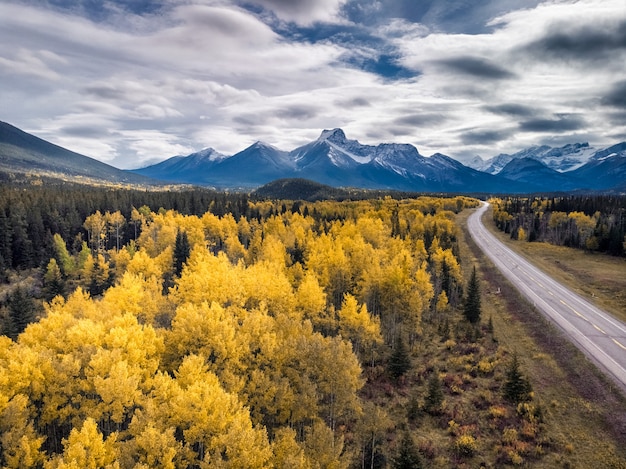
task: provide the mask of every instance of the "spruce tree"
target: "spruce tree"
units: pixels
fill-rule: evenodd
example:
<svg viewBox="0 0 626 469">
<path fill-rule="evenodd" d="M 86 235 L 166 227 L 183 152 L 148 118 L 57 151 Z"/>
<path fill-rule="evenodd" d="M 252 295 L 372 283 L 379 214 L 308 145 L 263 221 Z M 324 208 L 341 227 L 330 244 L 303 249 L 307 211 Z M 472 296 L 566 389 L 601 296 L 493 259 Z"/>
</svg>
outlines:
<svg viewBox="0 0 626 469">
<path fill-rule="evenodd" d="M 394 469 L 420 469 L 424 467 L 419 451 L 409 433 L 405 432 L 402 438 L 397 456 L 393 460 L 393 465 Z"/>
<path fill-rule="evenodd" d="M 179 230 L 176 237 L 174 255 L 174 270 L 175 276 L 180 277 L 184 265 L 188 259 L 190 254 L 190 246 L 187 235 L 186 231 Z"/>
<path fill-rule="evenodd" d="M 22 333 L 28 325 L 35 320 L 36 310 L 35 304 L 29 293 L 19 286 L 8 296 L 9 326 L 8 334 L 11 338 L 16 339 L 18 335 Z"/>
<path fill-rule="evenodd" d="M 510 364 L 506 372 L 506 380 L 503 386 L 503 395 L 506 399 L 515 404 L 522 402 L 530 401 L 532 398 L 532 387 L 530 383 L 520 370 L 519 362 L 517 353 L 514 353 Z"/>
<path fill-rule="evenodd" d="M 477 324 L 480 320 L 481 311 L 480 288 L 476 271 L 474 266 L 467 289 L 467 294 L 464 306 L 464 316 L 471 324 Z"/>
<path fill-rule="evenodd" d="M 424 408 L 425 411 L 430 414 L 438 414 L 441 408 L 444 398 L 441 381 L 439 377 L 438 371 L 435 369 L 432 374 L 428 382 L 428 392 L 425 399 Z"/>
<path fill-rule="evenodd" d="M 409 354 L 400 335 L 399 335 L 396 341 L 394 349 L 389 361 L 389 372 L 394 379 L 398 379 L 410 369 L 411 365 Z"/>
</svg>

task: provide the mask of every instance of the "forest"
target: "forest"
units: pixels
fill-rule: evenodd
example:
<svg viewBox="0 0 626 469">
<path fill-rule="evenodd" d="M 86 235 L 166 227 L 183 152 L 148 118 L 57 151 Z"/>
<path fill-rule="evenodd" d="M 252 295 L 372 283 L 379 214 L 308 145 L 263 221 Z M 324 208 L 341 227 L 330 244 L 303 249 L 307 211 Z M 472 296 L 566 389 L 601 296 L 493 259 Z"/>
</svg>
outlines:
<svg viewBox="0 0 626 469">
<path fill-rule="evenodd" d="M 546 242 L 560 246 L 566 246 L 593 252 L 600 252 L 616 256 L 626 256 L 626 196 L 568 196 L 566 197 L 514 197 L 494 199 L 490 202 L 494 205 L 493 219 L 500 230 L 510 234 L 511 238 L 533 242 Z"/>
<path fill-rule="evenodd" d="M 357 201 L 294 201 L 252 200 L 240 194 L 194 193 L 162 193 L 149 200 L 149 194 L 109 191 L 62 191 L 22 188 L 23 220 L 40 216 L 45 229 L 39 247 L 26 225 L 22 228 L 33 248 L 21 272 L 35 278 L 32 282 L 9 282 L 3 286 L 0 346 L 0 466 L 11 468 L 146 468 L 161 467 L 290 468 L 477 467 L 483 460 L 498 465 L 522 465 L 562 449 L 543 432 L 545 415 L 515 354 L 498 345 L 490 318 L 481 317 L 481 293 L 475 265 L 461 263 L 455 215 L 479 204 L 468 197 L 398 199 L 380 197 Z M 7 246 L 14 246 L 20 235 L 15 206 L 4 203 L 5 220 L 13 220 Z M 5 249 L 5 264 L 16 263 L 14 251 Z M 75 221 L 62 223 L 53 231 L 52 219 Z M 18 196 L 6 189 L 2 201 Z M 35 215 L 30 207 L 47 202 Z M 18 274 L 6 268 L 9 281 Z M 49 255 L 38 267 L 34 260 Z"/>
</svg>

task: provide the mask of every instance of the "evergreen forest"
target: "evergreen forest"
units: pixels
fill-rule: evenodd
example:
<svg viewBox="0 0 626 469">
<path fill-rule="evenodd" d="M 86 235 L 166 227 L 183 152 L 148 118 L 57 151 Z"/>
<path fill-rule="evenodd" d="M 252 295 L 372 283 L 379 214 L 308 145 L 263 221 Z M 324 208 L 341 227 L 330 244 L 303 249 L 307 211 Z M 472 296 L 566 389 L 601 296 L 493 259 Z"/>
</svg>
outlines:
<svg viewBox="0 0 626 469">
<path fill-rule="evenodd" d="M 462 264 L 456 214 L 479 205 L 476 199 L 464 197 L 395 199 L 389 196 L 353 201 L 275 201 L 209 191 L 147 192 L 73 187 L 3 187 L 0 193 L 2 276 L 0 356 L 0 466 L 10 468 L 308 468 L 477 467 L 489 460 L 491 465 L 519 465 L 540 460 L 560 446 L 544 434 L 544 413 L 518 357 L 498 344 L 490 318 L 481 317 L 481 288 L 475 265 Z"/>
</svg>

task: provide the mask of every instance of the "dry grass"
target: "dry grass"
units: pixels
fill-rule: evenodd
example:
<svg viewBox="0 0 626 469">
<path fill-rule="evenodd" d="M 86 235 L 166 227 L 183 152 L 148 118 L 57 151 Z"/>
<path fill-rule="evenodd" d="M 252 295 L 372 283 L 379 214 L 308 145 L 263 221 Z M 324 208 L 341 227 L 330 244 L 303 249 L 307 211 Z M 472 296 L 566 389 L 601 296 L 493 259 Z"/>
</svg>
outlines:
<svg viewBox="0 0 626 469">
<path fill-rule="evenodd" d="M 502 241 L 517 252 L 524 256 L 551 276 L 621 320 L 626 322 L 626 259 L 597 253 L 586 252 L 578 249 L 551 245 L 547 243 L 533 243 L 512 240 L 509 235 L 498 230 L 492 220 L 492 211 L 490 208 L 483 219 L 486 226 Z"/>
<path fill-rule="evenodd" d="M 519 295 L 480 252 L 465 233 L 461 242 L 464 265 L 479 264 L 483 282 L 483 321 L 491 316 L 494 324 L 495 335 L 503 348 L 509 351 L 516 351 L 535 391 L 535 400 L 541 403 L 546 414 L 544 432 L 546 455 L 534 463 L 532 467 L 626 468 L 626 399 L 563 335 L 527 303 Z M 529 256 L 535 260 L 540 247 L 547 255 L 542 261 L 553 268 L 545 270 L 552 274 L 559 262 L 567 266 L 566 271 L 554 277 L 570 276 L 566 283 L 580 282 L 581 270 L 592 272 L 598 269 L 608 275 L 612 268 L 603 270 L 601 266 L 591 266 L 580 260 L 581 254 L 560 257 L 558 249 L 533 246 L 529 243 L 523 243 L 535 250 Z M 464 227 L 469 211 L 458 216 L 458 224 Z M 620 267 L 618 262 L 611 262 L 610 266 Z M 497 287 L 501 288 L 500 293 L 496 293 Z"/>
</svg>

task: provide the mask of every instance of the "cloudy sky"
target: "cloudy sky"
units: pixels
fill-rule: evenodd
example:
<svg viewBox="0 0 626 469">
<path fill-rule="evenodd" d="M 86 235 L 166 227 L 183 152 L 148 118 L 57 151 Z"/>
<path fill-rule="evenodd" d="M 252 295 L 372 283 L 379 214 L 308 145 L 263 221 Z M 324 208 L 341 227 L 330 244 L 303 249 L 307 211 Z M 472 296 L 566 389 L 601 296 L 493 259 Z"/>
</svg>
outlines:
<svg viewBox="0 0 626 469">
<path fill-rule="evenodd" d="M 371 145 L 383 142 L 412 143 L 424 155 L 441 152 L 457 158 L 511 153 L 535 144 L 559 145 L 585 141 L 600 145 L 626 140 L 626 3 L 622 0 L 62 0 L 0 0 L 0 119 L 55 143 L 122 168 L 136 168 L 173 156 L 211 147 L 230 155 L 259 140 L 289 151 L 318 137 L 322 129 L 342 127 L 349 138 Z"/>
</svg>

